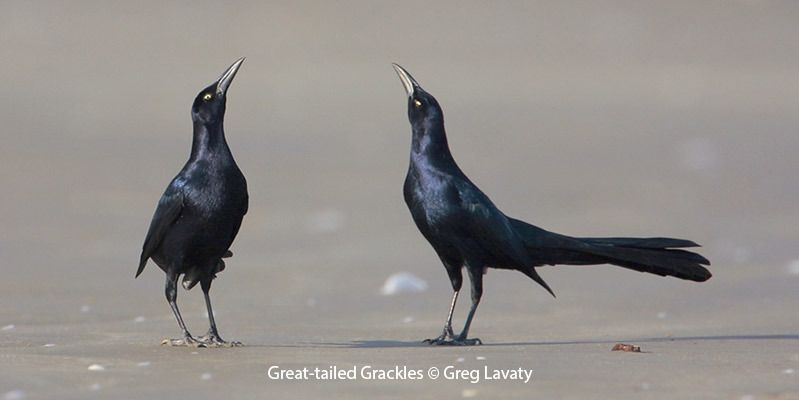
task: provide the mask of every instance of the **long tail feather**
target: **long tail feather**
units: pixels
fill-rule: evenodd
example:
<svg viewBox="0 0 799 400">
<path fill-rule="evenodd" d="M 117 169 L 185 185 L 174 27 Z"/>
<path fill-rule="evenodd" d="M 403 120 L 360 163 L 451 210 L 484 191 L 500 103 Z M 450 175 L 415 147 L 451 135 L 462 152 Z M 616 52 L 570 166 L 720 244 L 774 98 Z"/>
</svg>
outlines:
<svg viewBox="0 0 799 400">
<path fill-rule="evenodd" d="M 709 261 L 704 257 L 696 253 L 684 250 L 651 247 L 647 248 L 632 247 L 612 244 L 614 238 L 607 238 L 604 245 L 591 245 L 590 250 L 591 254 L 603 256 L 609 263 L 642 272 L 646 272 L 664 276 L 672 276 L 683 279 L 701 282 L 709 279 L 713 275 L 702 265 L 710 265 Z"/>
<path fill-rule="evenodd" d="M 680 248 L 699 247 L 695 242 L 683 239 L 667 238 L 631 238 L 627 237 L 611 238 L 577 238 L 552 233 L 519 220 L 510 219 L 512 225 L 523 240 L 530 255 L 538 265 L 554 265 L 559 264 L 576 265 L 611 264 L 638 271 L 700 282 L 708 280 L 712 275 L 706 267 L 710 265 L 709 260 L 699 254 Z"/>
</svg>

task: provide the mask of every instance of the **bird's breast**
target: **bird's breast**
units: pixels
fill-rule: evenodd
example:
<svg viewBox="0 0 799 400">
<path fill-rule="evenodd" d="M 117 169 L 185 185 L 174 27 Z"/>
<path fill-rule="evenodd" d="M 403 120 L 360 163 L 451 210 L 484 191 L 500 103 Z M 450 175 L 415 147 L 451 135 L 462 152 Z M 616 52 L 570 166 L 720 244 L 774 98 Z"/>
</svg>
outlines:
<svg viewBox="0 0 799 400">
<path fill-rule="evenodd" d="M 187 207 L 193 209 L 197 213 L 212 219 L 235 217 L 238 210 L 245 210 L 247 206 L 248 194 L 245 180 L 238 168 L 217 168 L 213 165 L 208 165 L 206 169 L 196 170 L 185 179 L 184 192 L 186 196 Z"/>
<path fill-rule="evenodd" d="M 459 208 L 460 198 L 456 187 L 448 180 L 443 177 L 425 173 L 422 177 L 411 175 L 406 179 L 405 192 L 406 203 L 418 227 L 431 233 L 440 232 L 445 233 L 457 224 L 460 212 Z"/>
</svg>

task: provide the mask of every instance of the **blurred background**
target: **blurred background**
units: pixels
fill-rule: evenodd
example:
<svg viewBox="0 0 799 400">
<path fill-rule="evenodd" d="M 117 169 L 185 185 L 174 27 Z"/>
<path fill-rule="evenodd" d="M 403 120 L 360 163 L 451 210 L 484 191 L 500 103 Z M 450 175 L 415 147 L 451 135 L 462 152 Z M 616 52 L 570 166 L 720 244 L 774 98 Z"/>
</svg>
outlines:
<svg viewBox="0 0 799 400">
<path fill-rule="evenodd" d="M 0 201 L 0 324 L 10 328 L 0 334 L 7 346 L 35 343 L 45 329 L 89 343 L 97 338 L 151 344 L 178 332 L 163 296 L 163 275 L 152 262 L 138 281 L 133 279 L 143 239 L 160 194 L 188 157 L 191 140 L 190 106 L 194 96 L 240 56 L 248 57 L 230 90 L 226 119 L 227 140 L 250 185 L 250 210 L 232 250 L 235 254 L 212 291 L 223 337 L 253 343 L 371 339 L 413 340 L 436 335 L 445 316 L 451 289 L 438 259 L 414 226 L 400 194 L 411 142 L 404 91 L 389 63 L 403 65 L 443 105 L 451 149 L 461 167 L 505 213 L 560 233 L 587 236 L 674 236 L 696 240 L 712 263 L 714 278 L 702 285 L 606 267 L 552 267 L 539 270 L 560 297 L 556 301 L 519 274 L 491 270 L 473 333 L 496 342 L 590 337 L 633 332 L 637 335 L 796 333 L 799 274 L 799 156 L 799 2 L 742 0 L 738 1 L 466 2 L 111 2 L 3 1 L 0 17 L 1 136 Z M 201 291 L 181 292 L 178 299 L 193 332 L 206 329 Z M 383 295 L 380 290 L 390 275 L 404 270 L 424 282 L 416 294 Z M 467 302 L 463 301 L 456 319 L 459 328 Z"/>
</svg>

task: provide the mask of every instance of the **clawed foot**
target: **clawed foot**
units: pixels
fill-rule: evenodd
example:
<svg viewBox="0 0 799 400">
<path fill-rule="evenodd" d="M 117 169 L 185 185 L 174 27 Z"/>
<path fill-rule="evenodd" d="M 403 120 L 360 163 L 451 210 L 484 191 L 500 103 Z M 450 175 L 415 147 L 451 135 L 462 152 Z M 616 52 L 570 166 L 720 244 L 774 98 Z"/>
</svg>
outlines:
<svg viewBox="0 0 799 400">
<path fill-rule="evenodd" d="M 224 347 L 224 348 L 231 347 L 240 347 L 244 345 L 240 342 L 236 341 L 232 341 L 228 342 L 221 339 L 218 335 L 209 333 L 196 339 L 206 347 L 213 347 L 217 348 Z"/>
<path fill-rule="evenodd" d="M 426 339 L 422 342 L 432 345 L 443 345 L 460 346 L 464 346 L 481 345 L 482 341 L 478 338 L 461 338 L 459 337 L 449 340 L 448 341 L 446 335 L 442 335 L 436 338 L 432 339 Z"/>
<path fill-rule="evenodd" d="M 439 337 L 431 339 L 426 339 L 422 342 L 432 345 L 443 345 L 448 344 L 449 341 L 446 339 L 455 339 L 455 336 L 451 326 L 445 326 L 445 327 L 442 333 Z"/>
<path fill-rule="evenodd" d="M 423 340 L 423 344 L 424 343 L 432 345 L 442 345 L 447 344 L 448 340 L 446 334 L 442 334 L 442 335 L 436 338 L 428 339 Z"/>
<path fill-rule="evenodd" d="M 189 335 L 187 335 L 182 338 L 172 339 L 164 339 L 161 344 L 166 346 L 177 347 L 208 347 L 205 343 L 196 339 Z"/>
</svg>

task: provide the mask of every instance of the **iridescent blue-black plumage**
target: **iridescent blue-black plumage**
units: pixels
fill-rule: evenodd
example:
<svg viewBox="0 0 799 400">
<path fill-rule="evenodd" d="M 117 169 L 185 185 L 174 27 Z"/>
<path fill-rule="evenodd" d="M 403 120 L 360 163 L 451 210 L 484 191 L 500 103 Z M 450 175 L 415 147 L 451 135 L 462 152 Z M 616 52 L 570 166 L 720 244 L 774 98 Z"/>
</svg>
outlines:
<svg viewBox="0 0 799 400">
<path fill-rule="evenodd" d="M 142 274 L 148 259 L 152 259 L 166 274 L 166 295 L 184 337 L 166 342 L 175 345 L 225 345 L 217 331 L 208 294 L 211 282 L 224 267 L 222 259 L 233 255 L 229 250 L 237 234 L 248 207 L 248 197 L 246 180 L 236 163 L 226 141 L 223 127 L 228 87 L 244 59 L 242 58 L 233 64 L 216 82 L 202 90 L 195 98 L 191 112 L 193 123 L 193 141 L 189 160 L 167 187 L 158 204 L 145 239 L 136 276 Z M 183 274 L 183 285 L 187 290 L 200 283 L 204 293 L 209 314 L 210 328 L 206 336 L 196 339 L 190 335 L 183 322 L 176 304 L 177 278 Z"/>
<path fill-rule="evenodd" d="M 479 339 L 467 339 L 469 328 L 482 295 L 482 277 L 487 268 L 511 269 L 520 271 L 554 295 L 551 289 L 535 270 L 536 266 L 560 264 L 583 265 L 608 263 L 639 271 L 697 281 L 707 280 L 712 275 L 703 265 L 709 265 L 708 260 L 695 253 L 677 248 L 698 246 L 689 240 L 665 238 L 575 238 L 550 232 L 505 215 L 492 202 L 459 168 L 450 152 L 444 127 L 443 113 L 436 99 L 422 88 L 405 69 L 393 64 L 408 95 L 408 115 L 412 130 L 412 136 L 409 168 L 404 185 L 404 197 L 415 224 L 437 253 L 449 276 L 454 292 L 448 317 L 442 335 L 426 341 L 433 344 L 480 344 Z M 451 327 L 452 314 L 463 280 L 461 271 L 465 268 L 470 277 L 472 304 L 462 332 L 456 336 Z"/>
</svg>

